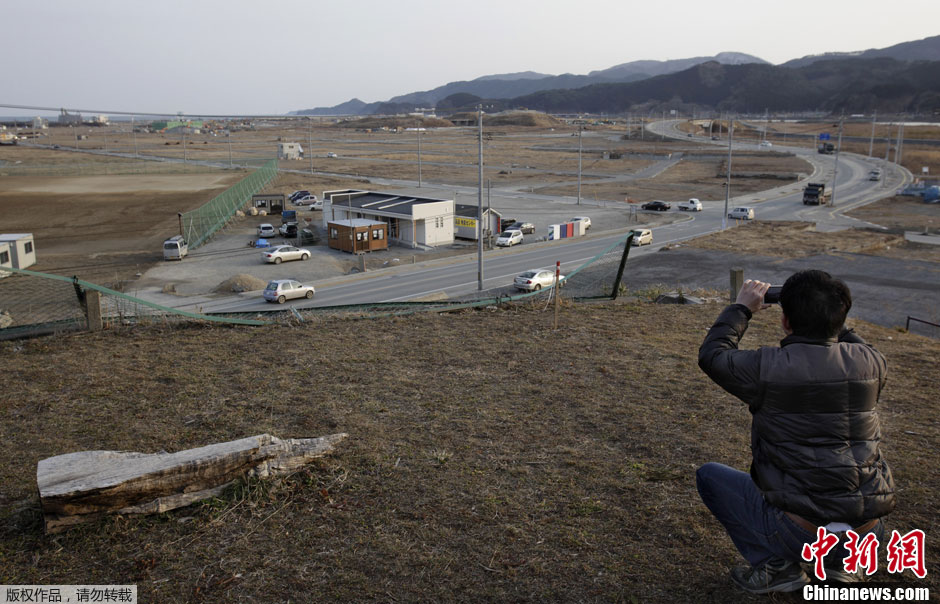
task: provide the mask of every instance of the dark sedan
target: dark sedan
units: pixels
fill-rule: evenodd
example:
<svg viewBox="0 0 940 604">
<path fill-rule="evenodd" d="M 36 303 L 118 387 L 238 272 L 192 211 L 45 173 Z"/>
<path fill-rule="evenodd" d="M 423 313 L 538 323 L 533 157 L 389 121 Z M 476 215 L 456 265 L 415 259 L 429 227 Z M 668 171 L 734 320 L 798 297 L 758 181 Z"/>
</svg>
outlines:
<svg viewBox="0 0 940 604">
<path fill-rule="evenodd" d="M 503 230 L 521 230 L 525 234 L 530 234 L 535 233 L 535 226 L 533 223 L 521 221 L 516 221 Z"/>
<path fill-rule="evenodd" d="M 656 200 L 656 201 L 647 202 L 640 207 L 644 210 L 659 211 L 666 211 L 671 208 L 671 204 L 663 201 Z"/>
</svg>

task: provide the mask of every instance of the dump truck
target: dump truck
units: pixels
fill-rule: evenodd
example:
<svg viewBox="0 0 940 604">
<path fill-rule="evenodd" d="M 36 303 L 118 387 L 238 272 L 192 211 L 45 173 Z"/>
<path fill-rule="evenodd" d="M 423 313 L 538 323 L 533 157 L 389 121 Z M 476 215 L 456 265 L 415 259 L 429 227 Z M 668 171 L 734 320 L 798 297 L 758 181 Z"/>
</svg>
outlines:
<svg viewBox="0 0 940 604">
<path fill-rule="evenodd" d="M 825 183 L 808 183 L 804 189 L 802 201 L 804 205 L 826 205 L 831 199 L 831 190 L 826 192 Z"/>
<path fill-rule="evenodd" d="M 820 143 L 817 148 L 818 154 L 833 154 L 835 150 L 834 144 L 830 143 Z"/>
</svg>

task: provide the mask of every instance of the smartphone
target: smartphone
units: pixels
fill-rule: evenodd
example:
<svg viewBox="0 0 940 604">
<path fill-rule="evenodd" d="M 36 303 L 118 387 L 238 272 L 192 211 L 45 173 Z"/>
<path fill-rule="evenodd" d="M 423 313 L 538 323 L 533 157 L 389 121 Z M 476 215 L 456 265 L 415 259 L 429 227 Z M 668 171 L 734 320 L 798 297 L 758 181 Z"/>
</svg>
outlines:
<svg viewBox="0 0 940 604">
<path fill-rule="evenodd" d="M 776 285 L 772 285 L 767 291 L 764 296 L 764 303 L 769 304 L 775 304 L 779 303 L 780 299 L 780 293 L 782 289 L 782 286 Z"/>
</svg>

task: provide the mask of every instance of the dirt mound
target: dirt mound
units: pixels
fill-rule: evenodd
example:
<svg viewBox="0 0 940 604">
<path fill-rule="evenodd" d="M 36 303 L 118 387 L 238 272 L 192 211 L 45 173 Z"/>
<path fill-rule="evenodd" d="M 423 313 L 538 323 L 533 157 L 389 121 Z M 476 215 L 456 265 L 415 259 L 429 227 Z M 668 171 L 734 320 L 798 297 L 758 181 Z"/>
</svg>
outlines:
<svg viewBox="0 0 940 604">
<path fill-rule="evenodd" d="M 516 112 L 499 114 L 484 117 L 484 125 L 499 126 L 552 127 L 563 126 L 565 122 L 544 113 L 529 111 Z"/>
<path fill-rule="evenodd" d="M 263 290 L 266 286 L 266 281 L 247 274 L 238 274 L 223 282 L 216 287 L 213 291 L 217 293 L 225 293 L 234 292 L 238 293 L 248 291 Z"/>
<path fill-rule="evenodd" d="M 550 128 L 564 126 L 564 122 L 544 113 L 533 111 L 517 111 L 513 112 L 505 112 L 492 115 L 483 114 L 484 127 L 507 126 L 538 127 Z M 476 121 L 478 115 L 474 112 L 452 114 L 449 118 L 453 121 Z"/>
<path fill-rule="evenodd" d="M 437 118 L 406 116 L 392 116 L 388 117 L 371 117 L 341 122 L 336 126 L 347 128 L 356 128 L 365 129 L 386 128 L 390 129 L 423 127 L 428 128 L 453 127 L 454 124 L 450 121 Z"/>
</svg>

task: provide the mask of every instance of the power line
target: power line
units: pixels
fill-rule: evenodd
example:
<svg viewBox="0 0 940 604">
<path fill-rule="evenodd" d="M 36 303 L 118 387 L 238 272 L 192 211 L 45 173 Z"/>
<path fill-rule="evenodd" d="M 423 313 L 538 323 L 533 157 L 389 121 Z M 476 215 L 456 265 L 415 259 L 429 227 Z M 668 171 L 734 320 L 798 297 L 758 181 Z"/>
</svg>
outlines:
<svg viewBox="0 0 940 604">
<path fill-rule="evenodd" d="M 0 108 L 57 112 L 61 110 L 78 113 L 160 117 L 184 117 L 229 119 L 240 118 L 292 119 L 307 119 L 307 116 L 296 115 L 248 114 L 208 114 L 186 113 L 177 111 L 167 112 L 133 111 L 76 108 L 72 107 L 51 107 L 0 103 Z M 320 117 L 331 117 L 329 116 L 316 116 Z"/>
</svg>

